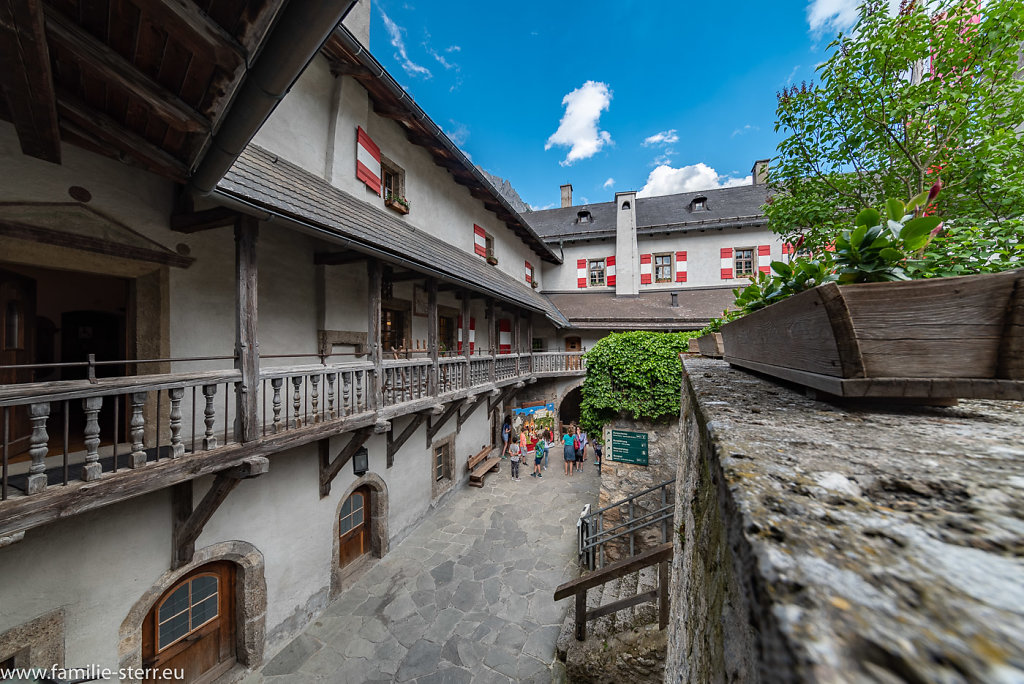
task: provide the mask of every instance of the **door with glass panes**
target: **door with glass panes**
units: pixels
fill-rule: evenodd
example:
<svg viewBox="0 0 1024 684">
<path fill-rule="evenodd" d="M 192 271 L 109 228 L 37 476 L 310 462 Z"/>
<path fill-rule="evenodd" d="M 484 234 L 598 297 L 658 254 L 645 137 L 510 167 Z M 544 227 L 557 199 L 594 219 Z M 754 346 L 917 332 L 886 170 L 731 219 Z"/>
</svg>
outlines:
<svg viewBox="0 0 1024 684">
<path fill-rule="evenodd" d="M 370 516 L 369 512 L 370 492 L 369 487 L 360 487 L 353 492 L 342 505 L 339 517 L 339 563 L 342 568 L 370 551 L 370 539 L 369 530 Z"/>
</svg>

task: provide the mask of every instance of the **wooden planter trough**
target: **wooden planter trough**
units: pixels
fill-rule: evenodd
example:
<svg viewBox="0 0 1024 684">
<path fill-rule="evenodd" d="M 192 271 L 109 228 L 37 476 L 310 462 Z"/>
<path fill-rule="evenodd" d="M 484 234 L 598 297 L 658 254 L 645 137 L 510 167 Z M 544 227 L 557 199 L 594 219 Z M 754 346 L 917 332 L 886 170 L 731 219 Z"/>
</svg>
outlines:
<svg viewBox="0 0 1024 684">
<path fill-rule="evenodd" d="M 723 338 L 722 333 L 710 333 L 697 338 L 698 351 L 701 355 L 714 358 L 722 358 L 724 353 L 723 349 Z"/>
<path fill-rule="evenodd" d="M 959 398 L 1024 399 L 1024 268 L 1003 273 L 891 283 L 876 283 L 838 286 L 832 282 L 794 296 L 723 326 L 725 360 L 734 365 L 792 381 L 826 394 L 841 397 L 908 398 L 924 400 L 947 400 Z"/>
</svg>

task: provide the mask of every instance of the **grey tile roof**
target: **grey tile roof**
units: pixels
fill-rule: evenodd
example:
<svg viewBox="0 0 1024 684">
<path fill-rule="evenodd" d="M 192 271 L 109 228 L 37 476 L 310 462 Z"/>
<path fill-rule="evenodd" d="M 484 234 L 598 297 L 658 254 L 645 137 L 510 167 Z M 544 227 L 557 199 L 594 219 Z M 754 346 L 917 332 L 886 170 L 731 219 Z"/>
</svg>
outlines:
<svg viewBox="0 0 1024 684">
<path fill-rule="evenodd" d="M 558 325 L 565 326 L 567 321 L 548 299 L 524 283 L 487 264 L 482 258 L 465 252 L 387 212 L 361 201 L 312 174 L 251 143 L 217 185 L 218 193 L 322 229 L 326 237 L 335 236 L 356 250 L 381 253 L 416 270 L 417 265 L 424 272 L 438 271 L 470 288 L 545 314 Z"/>
<path fill-rule="evenodd" d="M 734 297 L 731 288 L 678 289 L 678 307 L 671 307 L 671 291 L 647 292 L 635 297 L 617 297 L 611 292 L 575 293 L 553 293 L 549 295 L 550 300 L 565 316 L 574 328 L 623 330 L 640 329 L 701 329 L 713 318 L 721 316 L 722 312 L 733 305 Z"/>
<path fill-rule="evenodd" d="M 763 225 L 766 221 L 761 208 L 767 200 L 767 185 L 750 185 L 662 196 L 641 198 L 636 199 L 637 230 L 640 235 L 667 231 L 694 230 L 711 225 L 715 227 L 729 227 Z M 614 237 L 617 217 L 615 202 L 601 203 L 530 212 L 523 215 L 537 233 L 550 244 L 561 240 L 594 239 Z M 707 197 L 707 211 L 690 211 L 691 202 L 698 196 Z M 590 211 L 592 223 L 578 223 L 578 214 L 583 211 Z"/>
</svg>

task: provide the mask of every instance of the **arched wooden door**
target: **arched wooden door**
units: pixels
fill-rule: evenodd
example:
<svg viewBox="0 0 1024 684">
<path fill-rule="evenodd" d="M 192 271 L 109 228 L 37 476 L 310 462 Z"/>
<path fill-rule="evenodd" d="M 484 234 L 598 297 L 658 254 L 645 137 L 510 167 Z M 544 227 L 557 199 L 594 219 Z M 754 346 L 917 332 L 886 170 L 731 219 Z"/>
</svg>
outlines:
<svg viewBox="0 0 1024 684">
<path fill-rule="evenodd" d="M 342 568 L 370 551 L 370 489 L 365 486 L 357 489 L 346 499 L 341 508 L 339 516 L 339 564 Z"/>
<path fill-rule="evenodd" d="M 147 617 L 143 627 L 143 667 L 156 669 L 171 668 L 185 673 L 183 681 L 199 684 L 211 681 L 225 672 L 235 663 L 234 568 L 233 563 L 221 561 L 201 566 L 183 578 L 159 599 Z"/>
</svg>

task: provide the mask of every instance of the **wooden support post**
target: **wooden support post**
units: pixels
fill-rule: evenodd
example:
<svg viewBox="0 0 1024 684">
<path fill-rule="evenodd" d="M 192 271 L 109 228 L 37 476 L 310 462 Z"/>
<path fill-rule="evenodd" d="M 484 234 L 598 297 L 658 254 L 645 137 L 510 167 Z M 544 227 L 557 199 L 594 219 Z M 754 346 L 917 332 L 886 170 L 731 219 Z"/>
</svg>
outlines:
<svg viewBox="0 0 1024 684">
<path fill-rule="evenodd" d="M 439 353 L 438 306 L 437 300 L 438 290 L 437 280 L 429 276 L 426 281 L 426 286 L 428 301 L 428 337 L 427 344 L 431 361 L 431 368 L 428 380 L 428 394 L 434 398 L 439 394 L 439 362 L 438 357 Z M 389 452 L 389 468 L 391 461 Z"/>
<path fill-rule="evenodd" d="M 664 629 L 668 626 L 669 616 L 669 597 L 668 593 L 669 585 L 669 564 L 667 560 L 663 560 L 659 565 L 659 629 Z"/>
<path fill-rule="evenodd" d="M 514 352 L 517 356 L 521 355 L 522 350 L 521 347 L 521 312 L 517 309 L 515 313 L 514 326 L 514 335 L 513 346 Z M 521 360 L 517 358 L 516 374 L 518 375 L 521 370 L 519 362 Z"/>
<path fill-rule="evenodd" d="M 373 427 L 364 427 L 354 432 L 347 443 L 338 454 L 332 462 L 329 457 L 329 442 L 326 438 L 320 441 L 320 461 L 319 476 L 320 498 L 324 498 L 330 494 L 332 481 L 360 447 L 364 444 L 373 432 Z"/>
<path fill-rule="evenodd" d="M 191 481 L 175 486 L 172 491 L 172 509 L 174 520 L 172 569 L 178 569 L 188 564 L 194 556 L 195 542 L 209 520 L 230 493 L 241 480 L 257 477 L 269 471 L 269 461 L 266 457 L 254 456 L 246 459 L 239 465 L 217 473 L 213 483 L 207 493 L 196 507 L 192 510 L 192 490 Z"/>
<path fill-rule="evenodd" d="M 394 461 L 394 457 L 404 444 L 427 418 L 427 414 L 420 413 L 413 416 L 412 420 L 400 434 L 395 439 L 393 430 L 388 432 L 387 441 L 387 468 L 392 468 Z"/>
<path fill-rule="evenodd" d="M 236 383 L 236 433 L 238 441 L 243 443 L 255 440 L 259 437 L 258 414 L 259 384 L 259 353 L 257 327 L 257 253 L 258 223 L 255 218 L 240 214 L 235 224 L 236 308 L 236 368 L 241 371 L 241 382 Z"/>
<path fill-rule="evenodd" d="M 585 588 L 577 591 L 575 595 L 575 616 L 576 638 L 579 641 L 584 641 L 586 638 L 586 597 L 587 591 Z"/>
<path fill-rule="evenodd" d="M 461 293 L 462 298 L 461 305 L 462 329 L 462 355 L 468 360 L 470 356 L 470 295 L 468 290 L 463 289 Z"/>
<path fill-rule="evenodd" d="M 378 411 L 383 408 L 383 383 L 382 360 L 381 320 L 382 312 L 382 272 L 380 262 L 376 259 L 367 259 L 368 283 L 368 335 L 369 359 L 373 365 L 373 383 L 372 392 L 367 394 L 369 407 Z"/>
<path fill-rule="evenodd" d="M 496 357 L 498 345 L 497 327 L 496 312 L 493 300 L 488 299 L 487 304 L 487 308 L 488 334 L 491 360 L 490 365 L 490 382 L 494 383 L 496 380 Z"/>
<path fill-rule="evenodd" d="M 533 316 L 531 312 L 527 318 L 527 344 L 528 362 L 527 371 L 532 374 L 535 370 L 534 366 L 533 333 Z"/>
</svg>

